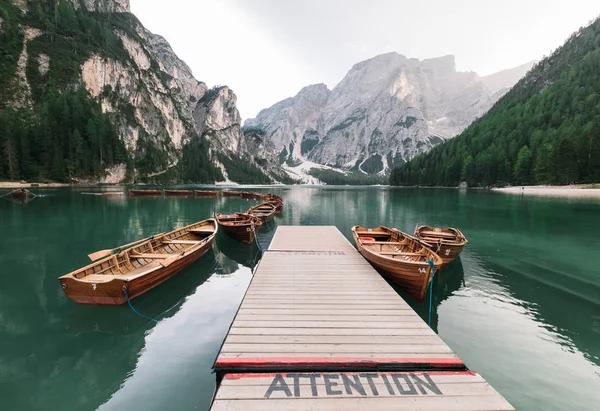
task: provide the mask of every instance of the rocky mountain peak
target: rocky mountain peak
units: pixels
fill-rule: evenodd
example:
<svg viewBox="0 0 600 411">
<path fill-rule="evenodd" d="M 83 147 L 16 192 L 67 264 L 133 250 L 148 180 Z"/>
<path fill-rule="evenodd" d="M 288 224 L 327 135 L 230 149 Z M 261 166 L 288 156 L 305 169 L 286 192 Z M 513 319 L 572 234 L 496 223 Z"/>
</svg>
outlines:
<svg viewBox="0 0 600 411">
<path fill-rule="evenodd" d="M 128 0 L 71 0 L 76 8 L 82 6 L 89 11 L 104 12 L 127 13 L 131 12 L 130 1 Z"/>
<path fill-rule="evenodd" d="M 324 85 L 315 85 L 303 88 L 295 97 L 286 99 L 259 113 L 256 119 L 247 120 L 246 125 L 264 129 L 271 140 L 281 162 L 293 165 L 306 161 L 368 173 L 385 173 L 394 166 L 428 150 L 435 145 L 458 134 L 476 118 L 484 114 L 505 91 L 491 90 L 475 72 L 457 72 L 453 54 L 422 61 L 393 52 L 374 57 L 354 65 L 341 82 L 329 92 Z M 513 84 L 519 79 L 503 76 L 497 83 Z"/>
</svg>

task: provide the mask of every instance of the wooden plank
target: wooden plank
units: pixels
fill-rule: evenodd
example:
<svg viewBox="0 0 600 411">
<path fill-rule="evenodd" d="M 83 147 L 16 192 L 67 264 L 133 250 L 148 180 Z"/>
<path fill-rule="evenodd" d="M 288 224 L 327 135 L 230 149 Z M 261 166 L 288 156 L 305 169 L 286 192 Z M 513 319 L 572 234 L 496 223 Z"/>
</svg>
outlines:
<svg viewBox="0 0 600 411">
<path fill-rule="evenodd" d="M 481 383 L 486 381 L 480 375 L 469 371 L 433 371 L 429 372 L 415 372 L 411 373 L 421 378 L 426 373 L 435 384 L 464 383 Z M 270 386 L 277 373 L 254 373 L 252 374 L 229 374 L 225 375 L 221 383 L 222 386 Z M 279 373 L 286 381 L 291 378 L 289 386 L 294 386 L 298 385 L 302 387 L 312 385 L 311 375 L 315 376 L 315 385 L 320 387 L 325 385 L 323 375 L 337 374 L 341 376 L 344 375 L 350 379 L 356 381 L 357 376 L 360 382 L 364 381 L 367 389 L 366 391 L 370 391 L 368 380 L 364 378 L 364 373 L 352 372 L 346 372 L 342 373 L 309 373 L 295 381 L 293 373 Z M 386 383 L 382 376 L 386 376 L 388 381 L 392 383 L 393 388 L 398 387 L 392 376 L 396 374 L 396 378 L 404 388 L 405 378 L 399 375 L 406 375 L 406 372 L 399 373 L 391 372 L 378 372 L 376 378 L 373 378 L 374 383 L 378 386 Z M 349 391 L 358 393 L 355 386 L 351 386 Z"/>
<path fill-rule="evenodd" d="M 451 354 L 452 350 L 440 341 L 436 344 L 397 344 L 391 347 L 387 345 L 375 345 L 371 343 L 361 344 L 297 344 L 283 344 L 279 343 L 267 344 L 251 344 L 226 342 L 221 349 L 221 353 L 243 353 L 250 352 L 273 353 L 279 353 L 283 356 L 289 353 L 302 353 L 306 352 L 315 353 L 334 353 L 338 354 L 353 353 L 369 353 L 373 354 L 377 353 L 394 354 L 412 354 L 416 353 L 425 354 L 431 354 L 440 353 Z"/>
<path fill-rule="evenodd" d="M 241 327 L 236 323 L 235 326 L 230 329 L 229 336 L 236 335 L 266 335 L 285 336 L 289 335 L 296 336 L 338 336 L 342 337 L 347 336 L 395 336 L 418 335 L 437 335 L 429 327 L 375 329 L 345 328 L 330 329 L 326 328 L 301 328 L 287 327 L 255 328 Z"/>
<path fill-rule="evenodd" d="M 396 345 L 401 344 L 424 344 L 439 345 L 442 341 L 435 335 L 429 335 L 423 336 L 419 335 L 399 336 L 352 336 L 334 335 L 330 336 L 318 335 L 257 335 L 233 334 L 228 336 L 227 343 L 234 343 L 261 344 L 321 344 L 364 344 L 383 345 L 392 344 Z"/>
<path fill-rule="evenodd" d="M 371 323 L 380 322 L 385 323 L 389 321 L 416 322 L 423 322 L 422 318 L 415 315 L 398 315 L 391 318 L 385 317 L 366 315 L 313 315 L 309 314 L 275 315 L 246 314 L 240 313 L 236 316 L 236 321 L 275 321 L 279 322 L 286 321 L 319 321 L 358 322 Z"/>
<path fill-rule="evenodd" d="M 336 315 L 349 315 L 372 316 L 390 316 L 407 315 L 418 316 L 408 308 L 403 309 L 389 310 L 354 309 L 316 309 L 312 307 L 308 309 L 296 308 L 282 308 L 274 310 L 270 309 L 253 308 L 253 309 L 242 307 L 237 314 L 244 315 L 323 315 L 327 316 Z"/>
<path fill-rule="evenodd" d="M 398 358 L 406 358 L 428 367 L 437 363 L 433 358 L 456 360 L 456 355 L 423 321 L 412 309 L 349 243 L 337 229 L 333 228 L 279 227 L 273 240 L 277 247 L 293 249 L 297 251 L 267 251 L 257 269 L 215 364 L 216 368 L 233 366 L 231 360 L 260 369 L 263 365 L 271 367 L 274 361 L 291 366 L 288 361 L 278 362 L 278 357 L 296 359 L 299 367 L 309 369 L 317 364 L 310 358 L 327 358 L 345 365 L 355 357 L 362 368 L 361 358 L 368 358 L 373 366 L 379 361 L 398 363 Z M 350 245 L 346 250 L 339 250 L 342 244 Z M 266 363 L 259 358 L 269 358 Z"/>
<path fill-rule="evenodd" d="M 355 251 L 355 249 L 341 233 L 335 227 L 309 226 L 302 227 L 284 226 L 280 226 L 269 247 L 269 250 L 296 251 Z"/>
<path fill-rule="evenodd" d="M 339 410 L 350 411 L 367 409 L 397 411 L 514 411 L 513 407 L 498 393 L 478 375 L 470 372 L 449 372 L 341 373 L 317 373 L 229 374 L 224 377 L 212 407 L 212 411 L 227 410 L 323 410 L 330 411 Z"/>
<path fill-rule="evenodd" d="M 345 353 L 299 352 L 285 353 L 285 360 L 295 359 L 299 360 L 297 364 L 292 364 L 298 369 L 304 369 L 308 371 L 315 369 L 322 369 L 324 365 L 320 364 L 316 365 L 310 364 L 311 360 L 319 361 L 324 358 L 330 359 L 335 361 L 335 366 L 339 368 L 338 363 L 346 364 L 350 362 L 354 364 L 357 370 L 359 366 L 363 366 L 366 360 L 373 360 L 373 369 L 379 364 L 388 360 L 392 363 L 396 363 L 400 356 L 403 362 L 410 360 L 425 360 L 428 368 L 431 361 L 440 361 L 448 359 L 458 359 L 457 354 L 441 353 L 433 355 L 429 353 L 405 353 L 401 354 L 393 353 L 367 353 L 363 352 L 355 353 Z M 221 353 L 218 358 L 215 365 L 217 369 L 221 368 L 223 365 L 222 361 L 236 359 L 234 361 L 252 359 L 252 360 L 259 359 L 261 363 L 255 364 L 253 368 L 259 369 L 266 366 L 280 365 L 283 369 L 283 364 L 281 364 L 281 353 L 265 353 L 257 350 L 257 352 L 239 353 Z M 441 368 L 446 368 L 447 363 L 441 363 Z M 460 368 L 465 367 L 462 364 Z M 236 363 L 237 367 L 241 366 Z"/>
<path fill-rule="evenodd" d="M 217 411 L 262 411 L 275 410 L 298 411 L 312 410 L 329 411 L 363 411 L 367 409 L 375 409 L 379 411 L 485 411 L 515 411 L 505 399 L 497 395 L 468 397 L 427 397 L 416 403 L 413 398 L 392 397 L 372 399 L 363 398 L 349 399 L 339 398 L 295 399 L 259 400 L 216 400 L 210 410 Z"/>
<path fill-rule="evenodd" d="M 429 328 L 423 321 L 410 321 L 406 322 L 392 321 L 383 322 L 359 321 L 354 322 L 348 321 L 341 322 L 333 321 L 293 321 L 292 325 L 290 321 L 285 322 L 281 321 L 258 321 L 236 320 L 234 324 L 238 327 L 279 328 L 283 328 L 292 326 L 296 328 L 356 328 L 371 329 L 406 328 Z"/>
<path fill-rule="evenodd" d="M 340 302 L 328 304 L 324 304 L 318 300 L 311 303 L 305 303 L 301 301 L 294 301 L 288 302 L 284 300 L 275 301 L 271 300 L 266 301 L 262 300 L 254 301 L 250 300 L 243 302 L 241 309 L 250 310 L 260 310 L 269 311 L 285 309 L 304 310 L 308 309 L 317 311 L 324 310 L 334 310 L 375 311 L 409 311 L 413 312 L 410 306 L 406 305 L 390 303 L 391 304 L 355 304 L 351 301 L 346 303 Z"/>
</svg>

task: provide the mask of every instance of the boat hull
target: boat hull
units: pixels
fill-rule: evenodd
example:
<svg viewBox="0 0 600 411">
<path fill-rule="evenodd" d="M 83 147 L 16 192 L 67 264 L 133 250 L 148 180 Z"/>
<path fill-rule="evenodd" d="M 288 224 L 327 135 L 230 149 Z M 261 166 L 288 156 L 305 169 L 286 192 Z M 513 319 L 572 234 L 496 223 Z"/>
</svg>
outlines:
<svg viewBox="0 0 600 411">
<path fill-rule="evenodd" d="M 196 196 L 205 197 L 218 197 L 219 195 L 219 191 L 206 191 L 196 190 L 194 191 Z"/>
<path fill-rule="evenodd" d="M 276 208 L 275 206 L 269 203 L 264 203 L 251 208 L 246 213 L 260 219 L 263 223 L 272 221 L 273 220 Z"/>
<path fill-rule="evenodd" d="M 191 196 L 194 194 L 192 190 L 164 190 L 164 195 L 167 196 Z"/>
<path fill-rule="evenodd" d="M 375 268 L 385 277 L 397 285 L 418 301 L 422 302 L 426 293 L 431 277 L 431 268 L 419 267 L 409 264 L 403 264 L 401 261 L 393 263 L 368 251 L 361 247 L 358 248 L 359 253 Z"/>
<path fill-rule="evenodd" d="M 219 225 L 219 228 L 223 230 L 226 234 L 235 239 L 243 242 L 247 244 L 252 244 L 255 238 L 255 233 L 258 228 L 256 225 L 253 231 L 251 224 L 245 224 L 243 225 L 238 225 L 234 226 L 226 225 Z"/>
<path fill-rule="evenodd" d="M 455 228 L 442 228 L 426 226 L 422 226 L 415 229 L 414 236 L 442 258 L 443 262 L 442 269 L 458 257 L 464 248 L 468 243 L 468 241 L 462 232 Z"/>
<path fill-rule="evenodd" d="M 433 242 L 421 240 L 428 245 L 428 247 L 442 258 L 443 262 L 442 269 L 458 257 L 464 248 L 464 245 L 454 245 L 440 244 Z"/>
<path fill-rule="evenodd" d="M 225 197 L 241 197 L 241 193 L 236 191 L 222 191 L 222 196 Z"/>
<path fill-rule="evenodd" d="M 152 272 L 133 279 L 116 279 L 103 283 L 92 283 L 85 281 L 79 281 L 74 278 L 61 278 L 60 281 L 64 292 L 67 297 L 76 303 L 90 305 L 121 305 L 127 302 L 124 291 L 125 289 L 130 300 L 135 298 L 143 294 L 169 279 L 200 258 L 211 248 L 215 237 L 213 236 L 208 241 L 196 250 L 193 250 L 186 255 L 167 267 L 161 267 Z"/>
<path fill-rule="evenodd" d="M 162 195 L 162 191 L 158 190 L 129 190 L 129 196 L 132 197 L 153 196 L 160 196 Z"/>
<path fill-rule="evenodd" d="M 10 193 L 12 198 L 19 201 L 26 201 L 28 198 L 28 191 L 23 191 L 19 189 L 20 190 L 15 190 Z"/>
</svg>

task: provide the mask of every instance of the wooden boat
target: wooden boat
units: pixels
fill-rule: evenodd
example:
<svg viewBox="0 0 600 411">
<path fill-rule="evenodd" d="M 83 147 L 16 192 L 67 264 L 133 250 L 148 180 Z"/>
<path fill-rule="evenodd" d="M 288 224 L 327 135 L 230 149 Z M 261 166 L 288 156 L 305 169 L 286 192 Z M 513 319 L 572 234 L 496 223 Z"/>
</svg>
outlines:
<svg viewBox="0 0 600 411">
<path fill-rule="evenodd" d="M 163 191 L 159 190 L 129 190 L 129 195 L 130 197 L 149 196 L 161 196 Z"/>
<path fill-rule="evenodd" d="M 241 192 L 237 191 L 222 191 L 222 196 L 225 197 L 239 197 L 241 196 Z"/>
<path fill-rule="evenodd" d="M 213 219 L 208 219 L 140 242 L 133 246 L 59 278 L 63 290 L 70 299 L 81 304 L 106 305 L 119 305 L 127 302 L 126 294 L 130 300 L 141 295 L 165 281 L 201 257 L 211 248 L 218 229 L 217 222 Z"/>
<path fill-rule="evenodd" d="M 275 207 L 275 212 L 280 214 L 283 208 L 283 202 L 279 201 L 267 201 L 267 202 Z"/>
<path fill-rule="evenodd" d="M 261 199 L 261 195 L 259 193 L 249 192 L 241 192 L 241 197 L 245 199 L 250 199 L 259 200 Z"/>
<path fill-rule="evenodd" d="M 29 196 L 30 192 L 27 190 L 23 188 L 19 189 L 17 189 L 10 192 L 10 196 L 15 200 L 23 202 L 27 200 Z"/>
<path fill-rule="evenodd" d="M 256 206 L 250 208 L 247 213 L 252 216 L 259 218 L 263 222 L 267 222 L 272 220 L 275 213 L 275 206 L 269 203 L 263 203 Z"/>
<path fill-rule="evenodd" d="M 211 197 L 219 197 L 219 191 L 198 190 L 197 190 L 194 190 L 194 192 L 196 196 Z"/>
<path fill-rule="evenodd" d="M 165 196 L 191 196 L 194 194 L 193 190 L 163 190 Z"/>
<path fill-rule="evenodd" d="M 259 218 L 243 213 L 236 213 L 232 215 L 216 214 L 214 216 L 220 228 L 226 233 L 232 237 L 250 245 L 254 241 L 256 233 L 260 228 L 263 222 Z"/>
<path fill-rule="evenodd" d="M 382 226 L 370 229 L 359 226 L 353 226 L 352 232 L 358 251 L 377 269 L 385 276 L 398 285 L 417 300 L 422 301 L 431 280 L 431 267 L 426 260 L 432 260 L 436 271 L 442 264 L 443 260 L 423 243 L 411 236 L 396 229 L 392 229 Z"/>
<path fill-rule="evenodd" d="M 414 236 L 423 242 L 427 244 L 427 246 L 442 258 L 444 267 L 459 256 L 468 241 L 461 231 L 455 228 L 445 227 L 441 228 L 437 227 L 423 226 L 415 228 Z"/>
</svg>

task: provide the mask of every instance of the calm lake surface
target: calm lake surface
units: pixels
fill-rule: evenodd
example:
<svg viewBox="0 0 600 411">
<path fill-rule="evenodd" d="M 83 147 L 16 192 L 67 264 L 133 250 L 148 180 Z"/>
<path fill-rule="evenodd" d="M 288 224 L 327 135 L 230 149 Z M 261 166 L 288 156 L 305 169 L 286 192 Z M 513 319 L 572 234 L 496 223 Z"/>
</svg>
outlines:
<svg viewBox="0 0 600 411">
<path fill-rule="evenodd" d="M 87 253 L 113 247 L 210 217 L 213 212 L 242 211 L 258 202 L 232 198 L 110 198 L 83 194 L 91 189 L 32 190 L 44 194 L 25 206 L 0 200 L 0 410 L 162 410 L 208 410 L 215 387 L 215 376 L 210 369 L 250 280 L 253 268 L 260 257 L 260 251 L 219 234 L 212 252 L 170 280 L 132 302 L 139 311 L 160 320 L 157 324 L 136 316 L 129 307 L 94 307 L 77 305 L 66 298 L 56 278 L 88 263 Z M 433 327 L 471 369 L 481 374 L 519 410 L 599 410 L 600 394 L 600 202 L 535 198 L 474 191 L 464 193 L 454 190 L 329 187 L 256 188 L 285 196 L 283 215 L 258 234 L 263 249 L 267 247 L 278 225 L 335 225 L 351 240 L 350 227 L 355 224 L 366 226 L 389 225 L 411 233 L 416 224 L 459 226 L 471 242 L 462 254 L 434 283 Z M 418 304 L 403 295 L 426 321 L 429 304 Z"/>
</svg>

